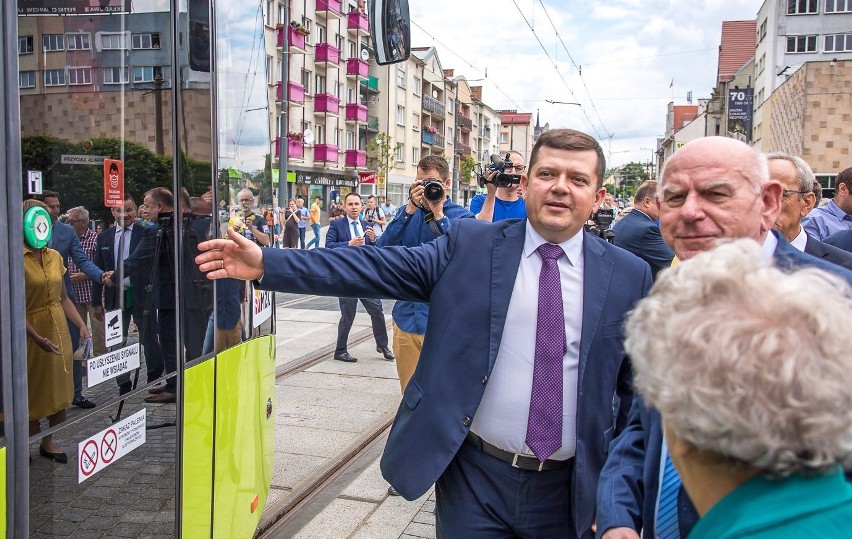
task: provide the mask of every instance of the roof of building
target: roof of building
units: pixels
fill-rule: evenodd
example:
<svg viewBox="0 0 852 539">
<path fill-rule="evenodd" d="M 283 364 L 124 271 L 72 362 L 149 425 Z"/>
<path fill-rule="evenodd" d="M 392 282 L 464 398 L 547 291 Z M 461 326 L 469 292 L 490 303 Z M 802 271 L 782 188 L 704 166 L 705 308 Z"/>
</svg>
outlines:
<svg viewBox="0 0 852 539">
<path fill-rule="evenodd" d="M 673 106 L 673 128 L 675 132 L 679 130 L 696 118 L 699 114 L 699 107 L 696 105 L 682 105 L 680 106 Z"/>
<path fill-rule="evenodd" d="M 532 121 L 532 113 L 524 113 L 513 109 L 511 110 L 498 110 L 496 111 L 500 117 L 502 125 L 518 124 L 525 125 L 530 125 Z"/>
<path fill-rule="evenodd" d="M 723 21 L 722 28 L 717 75 L 717 84 L 731 80 L 739 69 L 753 57 L 756 44 L 756 20 L 746 20 L 744 21 Z"/>
</svg>

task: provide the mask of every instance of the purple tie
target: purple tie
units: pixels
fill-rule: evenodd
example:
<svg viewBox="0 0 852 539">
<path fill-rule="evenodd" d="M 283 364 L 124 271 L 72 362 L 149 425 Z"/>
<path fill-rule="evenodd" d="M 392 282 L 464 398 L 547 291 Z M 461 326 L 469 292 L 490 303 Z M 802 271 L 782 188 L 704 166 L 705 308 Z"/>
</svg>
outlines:
<svg viewBox="0 0 852 539">
<path fill-rule="evenodd" d="M 563 370 L 563 358 L 566 351 L 566 342 L 563 307 L 559 271 L 557 261 L 563 254 L 562 247 L 546 243 L 540 246 L 537 251 L 542 260 L 540 276 L 533 379 L 526 443 L 540 461 L 544 461 L 562 446 Z"/>
</svg>

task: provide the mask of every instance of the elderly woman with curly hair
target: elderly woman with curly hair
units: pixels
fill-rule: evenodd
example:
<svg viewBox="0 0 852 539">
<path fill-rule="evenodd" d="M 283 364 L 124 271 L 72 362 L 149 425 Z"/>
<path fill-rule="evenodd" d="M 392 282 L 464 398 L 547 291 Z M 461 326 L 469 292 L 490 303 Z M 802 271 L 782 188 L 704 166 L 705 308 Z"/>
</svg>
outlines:
<svg viewBox="0 0 852 539">
<path fill-rule="evenodd" d="M 669 453 L 683 481 L 683 485 L 701 517 L 688 539 L 761 538 L 846 538 L 852 535 L 852 487 L 843 477 L 843 465 L 849 463 L 852 452 L 852 334 L 837 327 L 837 317 L 852 314 L 852 291 L 844 281 L 815 268 L 788 272 L 760 265 L 760 246 L 748 240 L 738 240 L 698 256 L 663 273 L 648 297 L 639 303 L 627 322 L 625 347 L 634 363 L 636 387 L 647 403 L 661 412 Z"/>
</svg>

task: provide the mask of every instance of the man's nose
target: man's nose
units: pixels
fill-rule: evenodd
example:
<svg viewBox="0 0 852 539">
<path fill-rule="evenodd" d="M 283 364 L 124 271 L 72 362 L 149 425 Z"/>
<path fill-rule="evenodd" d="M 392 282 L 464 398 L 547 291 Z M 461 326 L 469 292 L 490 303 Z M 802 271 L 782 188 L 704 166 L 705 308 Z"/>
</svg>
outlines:
<svg viewBox="0 0 852 539">
<path fill-rule="evenodd" d="M 684 202 L 680 209 L 680 213 L 683 220 L 694 221 L 703 218 L 704 214 L 703 202 L 700 196 L 696 193 L 689 193 L 684 200 Z"/>
</svg>

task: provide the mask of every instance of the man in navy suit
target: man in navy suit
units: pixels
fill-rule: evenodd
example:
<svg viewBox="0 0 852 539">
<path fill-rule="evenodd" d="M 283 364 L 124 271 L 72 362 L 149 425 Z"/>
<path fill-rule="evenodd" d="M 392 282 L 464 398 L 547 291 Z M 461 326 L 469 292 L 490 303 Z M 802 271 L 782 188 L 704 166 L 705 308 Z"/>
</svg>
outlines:
<svg viewBox="0 0 852 539">
<path fill-rule="evenodd" d="M 375 298 L 363 297 L 359 298 L 347 297 L 338 297 L 341 313 L 341 317 L 338 324 L 338 335 L 335 351 L 333 356 L 335 360 L 347 362 L 356 362 L 357 358 L 353 357 L 347 350 L 347 343 L 350 330 L 354 320 L 358 301 L 360 301 L 371 317 L 372 329 L 377 346 L 377 351 L 383 354 L 386 360 L 393 360 L 394 356 L 388 347 L 388 336 L 381 301 Z M 330 222 L 329 229 L 326 236 L 326 247 L 334 249 L 349 246 L 355 247 L 367 245 L 375 245 L 376 237 L 372 225 L 359 217 L 363 205 L 360 197 L 357 193 L 351 192 L 346 195 L 344 202 L 346 214 L 343 218 Z"/>
<path fill-rule="evenodd" d="M 766 157 L 744 143 L 725 137 L 708 137 L 690 142 L 673 155 L 665 165 L 657 195 L 660 212 L 660 228 L 664 239 L 680 260 L 686 260 L 699 253 L 713 248 L 721 238 L 751 238 L 761 243 L 764 258 L 783 268 L 811 265 L 841 275 L 852 283 L 852 272 L 799 251 L 789 244 L 782 234 L 772 229 L 781 211 L 782 185 L 770 177 Z M 627 427 L 613 442 L 598 486 L 597 527 L 599 536 L 605 539 L 638 539 L 640 530 L 648 538 L 666 539 L 685 538 L 698 519 L 698 515 L 679 483 L 679 477 L 668 474 L 667 458 L 659 413 L 645 407 L 638 395 L 633 402 Z M 666 505 L 670 510 L 656 510 Z M 672 485 L 671 490 L 660 485 Z"/>
<path fill-rule="evenodd" d="M 838 232 L 828 237 L 824 242 L 825 244 L 833 246 L 845 251 L 852 253 L 852 230 L 844 231 Z"/>
<path fill-rule="evenodd" d="M 111 208 L 112 214 L 115 219 L 115 225 L 100 233 L 97 238 L 96 263 L 111 272 L 111 283 L 115 285 L 105 289 L 97 283 L 93 284 L 92 299 L 95 316 L 102 320 L 105 310 L 110 311 L 122 308 L 122 329 L 125 341 L 127 337 L 131 315 L 140 333 L 140 339 L 149 369 L 162 371 L 162 361 L 157 336 L 157 323 L 153 307 L 146 318 L 144 314 L 147 299 L 146 288 L 148 281 L 148 273 L 132 274 L 122 264 L 139 245 L 144 235 L 146 226 L 137 220 L 137 207 L 132 197 L 127 193 L 122 207 Z M 116 378 L 121 394 L 130 392 L 132 384 L 129 374 L 123 374 Z M 93 338 L 104 339 L 104 335 L 97 335 Z"/>
<path fill-rule="evenodd" d="M 649 263 L 653 275 L 655 279 L 659 271 L 670 266 L 675 254 L 663 240 L 657 221 L 659 217 L 659 212 L 655 199 L 656 181 L 645 181 L 636 191 L 632 210 L 614 225 L 614 244 L 631 252 Z"/>
<path fill-rule="evenodd" d="M 604 154 L 594 138 L 570 129 L 553 129 L 541 135 L 532 151 L 529 170 L 521 179 L 528 219 L 487 223 L 469 218 L 457 221 L 446 234 L 420 246 L 307 251 L 261 249 L 229 230 L 230 240 L 214 240 L 202 244 L 198 264 L 212 278 L 258 279 L 262 288 L 304 293 L 346 294 L 431 303 L 424 342 L 417 369 L 407 385 L 382 460 L 383 475 L 405 499 L 416 499 L 437 482 L 436 526 L 440 537 L 591 537 L 598 477 L 611 439 L 623 427 L 632 397 L 631 368 L 624 356 L 622 326 L 625 315 L 652 285 L 649 265 L 632 255 L 584 232 L 585 220 L 603 200 Z"/>
<path fill-rule="evenodd" d="M 781 210 L 773 228 L 783 234 L 786 240 L 797 249 L 813 256 L 852 270 L 852 254 L 818 240 L 806 232 L 802 226 L 802 220 L 815 205 L 815 188 L 819 185 L 810 167 L 802 158 L 781 152 L 774 152 L 767 155 L 770 179 L 780 182 L 782 189 Z"/>
</svg>

